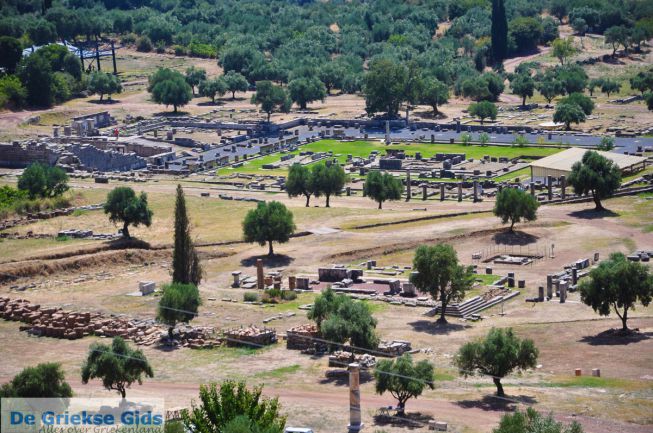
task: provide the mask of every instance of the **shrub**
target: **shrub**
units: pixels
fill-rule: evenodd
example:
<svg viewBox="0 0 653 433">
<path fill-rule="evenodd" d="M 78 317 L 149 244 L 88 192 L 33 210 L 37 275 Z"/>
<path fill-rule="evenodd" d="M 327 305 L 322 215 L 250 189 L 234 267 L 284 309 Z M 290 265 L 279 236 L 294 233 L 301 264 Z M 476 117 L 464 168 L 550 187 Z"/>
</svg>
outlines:
<svg viewBox="0 0 653 433">
<path fill-rule="evenodd" d="M 176 56 L 185 56 L 187 53 L 187 51 L 185 47 L 181 45 L 173 45 L 172 48 Z"/>
<path fill-rule="evenodd" d="M 153 46 L 151 40 L 146 36 L 140 36 L 136 41 L 136 47 L 137 51 L 144 52 L 149 52 L 152 50 Z"/>
<path fill-rule="evenodd" d="M 163 41 L 159 41 L 157 44 L 156 49 L 156 53 L 159 54 L 163 54 L 165 53 L 165 49 L 166 47 L 164 42 Z"/>
<path fill-rule="evenodd" d="M 128 45 L 135 44 L 137 40 L 137 36 L 133 33 L 128 33 L 122 36 L 121 35 L 120 41 L 122 45 Z"/>
<path fill-rule="evenodd" d="M 281 298 L 286 301 L 296 300 L 295 299 L 297 298 L 297 294 L 295 291 L 287 290 L 286 290 L 281 292 Z"/>
<path fill-rule="evenodd" d="M 258 300 L 258 294 L 251 292 L 246 292 L 245 294 L 244 292 L 243 298 L 244 302 L 257 302 Z"/>
<path fill-rule="evenodd" d="M 188 52 L 190 56 L 198 57 L 203 58 L 217 58 L 217 52 L 216 48 L 211 45 L 192 42 L 188 47 Z"/>
</svg>

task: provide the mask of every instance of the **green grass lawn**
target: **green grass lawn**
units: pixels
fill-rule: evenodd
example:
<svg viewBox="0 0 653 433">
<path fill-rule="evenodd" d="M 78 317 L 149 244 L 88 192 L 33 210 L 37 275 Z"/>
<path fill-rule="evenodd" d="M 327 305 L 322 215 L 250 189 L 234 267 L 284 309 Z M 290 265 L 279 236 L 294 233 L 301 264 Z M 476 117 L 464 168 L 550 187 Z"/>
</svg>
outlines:
<svg viewBox="0 0 653 433">
<path fill-rule="evenodd" d="M 423 157 L 428 158 L 438 153 L 465 153 L 467 158 L 479 159 L 486 155 L 493 157 L 545 157 L 558 152 L 562 149 L 543 147 L 482 146 L 439 143 L 406 143 L 386 145 L 379 141 L 356 141 L 346 142 L 330 139 L 325 139 L 301 146 L 299 150 L 291 153 L 295 155 L 302 151 L 325 152 L 332 151 L 341 163 L 345 163 L 349 154 L 355 157 L 366 157 L 374 150 L 378 151 L 380 155 L 384 155 L 386 149 L 404 150 L 407 154 L 413 156 L 417 152 L 421 152 Z M 247 162 L 240 168 L 223 168 L 218 170 L 218 175 L 227 175 L 231 173 L 248 173 L 278 175 L 284 175 L 288 170 L 284 168 L 271 170 L 263 170 L 261 166 L 281 161 L 278 153 L 253 159 Z"/>
</svg>

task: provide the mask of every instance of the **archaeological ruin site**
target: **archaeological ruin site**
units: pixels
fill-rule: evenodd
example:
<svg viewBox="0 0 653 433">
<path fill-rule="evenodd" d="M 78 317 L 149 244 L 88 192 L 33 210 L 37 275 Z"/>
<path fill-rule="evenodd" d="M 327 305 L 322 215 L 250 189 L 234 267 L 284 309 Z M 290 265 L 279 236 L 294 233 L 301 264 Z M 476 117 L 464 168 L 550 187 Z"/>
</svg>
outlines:
<svg viewBox="0 0 653 433">
<path fill-rule="evenodd" d="M 0 283 L 0 432 L 326 433 L 341 432 L 398 433 L 440 431 L 467 433 L 653 433 L 653 6 L 648 1 L 514 0 L 435 1 L 137 0 L 11 0 L 0 4 Z M 137 415 L 108 426 L 72 421 L 73 407 L 103 413 L 114 405 Z M 35 408 L 47 398 L 65 413 L 54 430 L 45 416 L 31 425 L 16 402 Z M 162 403 L 158 416 L 151 401 Z"/>
</svg>

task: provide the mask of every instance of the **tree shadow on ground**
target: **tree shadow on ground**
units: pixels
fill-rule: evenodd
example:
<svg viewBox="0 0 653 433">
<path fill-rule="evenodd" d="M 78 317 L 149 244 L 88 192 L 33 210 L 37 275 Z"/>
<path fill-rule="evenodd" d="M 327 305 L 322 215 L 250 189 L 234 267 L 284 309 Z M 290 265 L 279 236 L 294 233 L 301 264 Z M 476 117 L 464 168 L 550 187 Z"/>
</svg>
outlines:
<svg viewBox="0 0 653 433">
<path fill-rule="evenodd" d="M 506 396 L 502 397 L 494 395 L 485 395 L 481 400 L 460 400 L 454 403 L 463 408 L 475 408 L 487 411 L 513 411 L 516 409 L 516 405 L 520 403 L 525 404 L 535 404 L 537 401 L 534 397 L 522 395 L 516 396 Z"/>
<path fill-rule="evenodd" d="M 627 333 L 625 335 L 621 329 L 610 329 L 593 336 L 583 336 L 578 342 L 586 343 L 593 346 L 615 346 L 632 344 L 651 339 L 653 336 L 653 332 L 640 332 L 636 328 Z"/>
<path fill-rule="evenodd" d="M 197 106 L 221 106 L 225 105 L 225 103 L 221 101 L 217 100 L 214 102 L 210 101 L 202 102 L 197 103 Z"/>
<path fill-rule="evenodd" d="M 106 241 L 110 249 L 117 249 L 115 250 L 124 249 L 143 249 L 148 250 L 152 249 L 152 245 L 143 240 L 135 238 L 126 238 L 122 237 L 114 240 Z"/>
<path fill-rule="evenodd" d="M 94 100 L 89 100 L 88 102 L 93 104 L 102 105 L 110 105 L 117 104 L 121 103 L 121 101 L 116 99 L 111 99 L 101 100 L 98 99 Z"/>
<path fill-rule="evenodd" d="M 427 119 L 447 119 L 448 117 L 445 113 L 441 112 L 434 114 L 432 110 L 418 110 L 420 111 L 415 111 L 414 110 L 413 115 L 421 117 Z"/>
<path fill-rule="evenodd" d="M 431 415 L 423 414 L 419 412 L 406 412 L 404 416 L 401 417 L 397 416 L 390 416 L 383 414 L 378 414 L 373 417 L 375 426 L 379 426 L 384 427 L 389 426 L 395 428 L 407 428 L 411 430 L 416 429 L 422 429 L 427 426 L 428 422 L 434 419 Z"/>
<path fill-rule="evenodd" d="M 182 111 L 177 111 L 176 113 L 173 111 L 163 111 L 161 112 L 153 113 L 153 117 L 177 117 L 188 116 L 190 112 Z"/>
<path fill-rule="evenodd" d="M 505 231 L 496 233 L 492 236 L 492 240 L 497 244 L 506 245 L 526 245 L 536 243 L 539 239 L 539 237 L 522 231 Z"/>
<path fill-rule="evenodd" d="M 176 351 L 182 347 L 178 344 L 169 344 L 167 339 L 162 339 L 158 341 L 153 345 L 154 349 L 158 350 L 158 351 L 167 353 Z"/>
<path fill-rule="evenodd" d="M 335 370 L 328 370 L 332 372 L 332 375 L 323 378 L 318 382 L 323 385 L 328 384 L 349 387 L 349 372 L 345 369 L 337 369 Z M 360 384 L 364 384 L 373 381 L 373 376 L 371 372 L 363 370 L 361 370 L 359 378 Z M 335 374 L 340 371 L 341 370 L 341 374 Z"/>
<path fill-rule="evenodd" d="M 597 211 L 593 209 L 583 209 L 585 210 L 574 211 L 567 214 L 571 217 L 583 219 L 596 219 L 603 218 L 616 217 L 621 216 L 617 213 L 606 209 L 601 211 Z"/>
<path fill-rule="evenodd" d="M 433 335 L 446 335 L 452 332 L 457 332 L 471 327 L 472 326 L 450 323 L 443 324 L 436 322 L 436 319 L 431 320 L 420 320 L 413 322 L 408 323 L 413 329 L 413 331 L 427 333 Z"/>
<path fill-rule="evenodd" d="M 276 254 L 272 256 L 262 255 L 248 257 L 241 260 L 241 265 L 248 267 L 255 266 L 257 259 L 262 259 L 264 266 L 269 267 L 280 267 L 287 266 L 294 261 L 294 258 L 286 255 L 280 254 Z"/>
</svg>

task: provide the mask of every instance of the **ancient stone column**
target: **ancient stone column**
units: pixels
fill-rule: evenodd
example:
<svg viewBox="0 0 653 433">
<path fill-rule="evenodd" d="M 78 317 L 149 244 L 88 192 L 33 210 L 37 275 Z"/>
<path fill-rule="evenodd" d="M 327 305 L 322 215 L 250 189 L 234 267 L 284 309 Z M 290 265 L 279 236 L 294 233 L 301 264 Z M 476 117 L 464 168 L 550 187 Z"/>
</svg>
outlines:
<svg viewBox="0 0 653 433">
<path fill-rule="evenodd" d="M 446 184 L 442 183 L 440 185 L 440 201 L 444 201 L 445 199 L 445 185 Z"/>
<path fill-rule="evenodd" d="M 565 200 L 566 196 L 566 176 L 562 175 L 560 179 L 561 195 L 562 200 Z"/>
<path fill-rule="evenodd" d="M 59 137 L 59 126 L 53 126 L 53 137 L 55 138 Z"/>
<path fill-rule="evenodd" d="M 461 202 L 462 200 L 462 183 L 459 182 L 458 185 L 458 201 Z"/>
<path fill-rule="evenodd" d="M 529 187 L 530 185 L 530 192 L 531 196 L 535 196 L 535 184 L 534 182 L 530 182 Z"/>
<path fill-rule="evenodd" d="M 473 201 L 474 203 L 478 202 L 478 180 L 474 180 L 473 183 Z"/>
<path fill-rule="evenodd" d="M 568 283 L 567 281 L 562 281 L 559 286 L 559 291 L 560 289 L 559 295 L 560 299 L 560 303 L 565 303 L 567 295 L 567 291 Z"/>
<path fill-rule="evenodd" d="M 232 287 L 236 288 L 240 287 L 240 278 L 241 272 L 239 271 L 234 271 L 232 272 L 233 280 Z"/>
<path fill-rule="evenodd" d="M 352 363 L 348 365 L 349 377 L 350 410 L 350 421 L 348 427 L 348 433 L 356 433 L 360 431 L 363 426 L 361 420 L 361 411 L 360 388 L 360 367 L 358 363 Z"/>
<path fill-rule="evenodd" d="M 549 274 L 548 276 L 547 274 L 547 297 L 550 299 L 552 299 L 553 295 L 553 275 Z"/>
<path fill-rule="evenodd" d="M 412 197 L 411 194 L 411 175 L 410 170 L 407 171 L 406 188 L 406 195 L 407 193 L 406 201 L 410 201 Z"/>
<path fill-rule="evenodd" d="M 391 141 L 390 136 L 390 125 L 389 121 L 386 121 L 385 124 L 385 130 L 386 128 L 385 137 L 385 142 L 386 144 L 390 144 Z"/>
<path fill-rule="evenodd" d="M 575 266 L 571 268 L 572 272 L 572 285 L 576 285 L 578 282 L 578 270 Z"/>
<path fill-rule="evenodd" d="M 346 194 L 347 196 L 351 196 L 351 187 L 347 186 L 349 187 L 346 187 Z"/>
<path fill-rule="evenodd" d="M 553 177 L 548 175 L 547 180 L 548 195 L 548 199 L 550 202 L 553 198 Z"/>
<path fill-rule="evenodd" d="M 428 197 L 427 184 L 423 184 L 421 185 L 422 189 L 422 200 L 425 201 L 426 201 Z"/>
<path fill-rule="evenodd" d="M 257 269 L 257 289 L 259 290 L 263 290 L 264 288 L 264 278 L 263 263 L 262 259 L 257 259 L 256 263 Z"/>
<path fill-rule="evenodd" d="M 538 289 L 538 300 L 539 302 L 543 302 L 544 300 L 544 288 L 543 286 L 539 286 Z"/>
<path fill-rule="evenodd" d="M 289 276 L 288 281 L 288 286 L 289 290 L 295 290 L 296 288 L 296 276 Z"/>
</svg>

